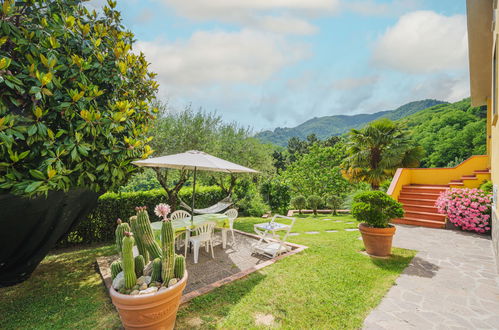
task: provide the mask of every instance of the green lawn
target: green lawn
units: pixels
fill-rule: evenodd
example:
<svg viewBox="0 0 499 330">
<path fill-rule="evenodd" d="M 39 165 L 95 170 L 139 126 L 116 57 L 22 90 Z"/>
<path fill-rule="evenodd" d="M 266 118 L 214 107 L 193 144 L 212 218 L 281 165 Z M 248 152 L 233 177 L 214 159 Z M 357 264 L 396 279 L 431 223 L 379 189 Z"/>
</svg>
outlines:
<svg viewBox="0 0 499 330">
<path fill-rule="evenodd" d="M 249 276 L 191 301 L 180 309 L 177 322 L 177 328 L 191 328 L 195 325 L 205 328 L 222 328 L 226 329 L 257 328 L 257 320 L 280 328 L 326 328 L 349 329 L 359 328 L 369 311 L 378 304 L 382 297 L 413 257 L 416 252 L 394 248 L 394 256 L 388 260 L 373 260 L 359 253 L 362 247 L 358 232 L 346 232 L 344 228 L 355 228 L 357 224 L 345 224 L 353 219 L 349 216 L 322 216 L 315 218 L 309 216 L 298 218 L 293 231 L 301 235 L 290 237 L 290 241 L 309 246 L 305 251 L 284 259 Z M 95 270 L 95 260 L 97 256 L 113 254 L 114 250 L 109 245 L 59 253 L 47 257 L 29 280 L 19 285 L 9 288 L 0 289 L 0 329 L 36 328 L 65 329 L 115 328 L 120 326 L 119 319 L 110 302 Z M 240 218 L 235 228 L 251 232 L 254 224 L 263 220 L 259 218 Z M 319 234 L 309 235 L 304 231 L 319 231 Z M 326 233 L 325 230 L 340 230 L 335 233 Z M 331 217 L 334 221 L 322 221 Z"/>
</svg>

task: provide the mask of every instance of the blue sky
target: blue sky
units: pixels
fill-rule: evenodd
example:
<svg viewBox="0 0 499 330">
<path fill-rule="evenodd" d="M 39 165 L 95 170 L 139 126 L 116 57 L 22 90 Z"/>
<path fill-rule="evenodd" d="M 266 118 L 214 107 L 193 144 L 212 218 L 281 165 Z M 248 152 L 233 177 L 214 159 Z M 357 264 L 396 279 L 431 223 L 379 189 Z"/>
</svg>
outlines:
<svg viewBox="0 0 499 330">
<path fill-rule="evenodd" d="M 467 59 L 465 0 L 353 0 L 118 0 L 118 7 L 122 13 L 125 26 L 135 33 L 137 41 L 135 49 L 145 53 L 153 71 L 157 72 L 160 85 L 159 97 L 170 105 L 172 110 L 182 109 L 187 105 L 218 113 L 227 121 L 235 121 L 258 130 L 296 125 L 310 118 L 326 115 L 368 113 L 395 108 L 410 101 L 428 98 L 456 101 L 469 95 Z"/>
</svg>

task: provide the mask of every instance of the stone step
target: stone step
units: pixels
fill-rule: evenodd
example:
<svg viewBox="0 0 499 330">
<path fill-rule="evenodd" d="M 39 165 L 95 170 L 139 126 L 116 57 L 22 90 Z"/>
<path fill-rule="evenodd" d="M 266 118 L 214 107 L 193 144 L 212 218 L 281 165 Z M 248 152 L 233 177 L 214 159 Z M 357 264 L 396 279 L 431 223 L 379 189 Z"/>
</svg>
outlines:
<svg viewBox="0 0 499 330">
<path fill-rule="evenodd" d="M 432 220 L 444 222 L 446 217 L 445 215 L 437 213 L 422 212 L 414 211 L 406 211 L 404 217 L 411 218 L 426 220 Z"/>
<path fill-rule="evenodd" d="M 438 213 L 438 209 L 432 204 L 433 205 L 422 205 L 406 203 L 403 203 L 403 207 L 406 212 L 409 211 L 423 212 L 434 213 Z"/>
<path fill-rule="evenodd" d="M 403 224 L 417 226 L 433 228 L 445 228 L 445 222 L 438 221 L 432 220 L 426 220 L 414 218 L 409 218 L 406 217 L 402 218 L 392 219 L 391 223 L 399 224 Z"/>
<path fill-rule="evenodd" d="M 433 206 L 435 205 L 436 199 L 424 199 L 406 198 L 399 198 L 399 202 L 403 204 L 427 206 Z"/>
</svg>

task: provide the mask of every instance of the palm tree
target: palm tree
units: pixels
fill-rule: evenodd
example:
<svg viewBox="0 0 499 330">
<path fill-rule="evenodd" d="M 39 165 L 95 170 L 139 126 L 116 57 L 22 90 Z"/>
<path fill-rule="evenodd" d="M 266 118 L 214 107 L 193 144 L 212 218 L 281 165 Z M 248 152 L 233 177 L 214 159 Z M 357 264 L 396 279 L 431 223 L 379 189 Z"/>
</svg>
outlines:
<svg viewBox="0 0 499 330">
<path fill-rule="evenodd" d="M 398 167 L 417 167 L 424 154 L 424 150 L 419 146 L 414 146 L 404 125 L 397 123 L 385 118 L 370 123 L 360 130 L 352 129 L 349 134 L 349 138 L 347 144 L 347 150 L 348 156 L 344 161 L 342 165 L 344 175 L 352 182 L 366 182 L 370 184 L 374 190 L 378 190 L 381 183 L 386 180 L 391 178 Z"/>
</svg>

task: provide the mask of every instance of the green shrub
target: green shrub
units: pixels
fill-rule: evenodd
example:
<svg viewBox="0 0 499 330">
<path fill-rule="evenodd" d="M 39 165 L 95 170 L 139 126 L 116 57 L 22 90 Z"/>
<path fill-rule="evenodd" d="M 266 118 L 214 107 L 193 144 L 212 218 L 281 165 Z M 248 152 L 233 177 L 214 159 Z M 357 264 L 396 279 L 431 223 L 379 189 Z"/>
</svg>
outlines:
<svg viewBox="0 0 499 330">
<path fill-rule="evenodd" d="M 343 199 L 341 196 L 337 195 L 330 195 L 326 197 L 325 202 L 326 200 L 326 204 L 332 211 L 333 215 L 337 215 L 337 210 L 341 207 L 343 203 Z"/>
<path fill-rule="evenodd" d="M 487 181 L 483 183 L 480 187 L 480 189 L 486 192 L 490 192 L 489 193 L 493 191 L 493 185 L 492 181 Z"/>
<path fill-rule="evenodd" d="M 353 199 L 352 212 L 353 217 L 362 222 L 366 223 L 371 226 L 377 228 L 385 228 L 389 226 L 389 222 L 391 219 L 403 217 L 404 211 L 401 204 L 396 201 L 385 193 L 380 191 L 364 191 L 366 192 L 361 192 L 355 195 Z"/>
<path fill-rule="evenodd" d="M 135 206 L 147 206 L 147 208 L 151 221 L 157 221 L 161 220 L 154 214 L 154 208 L 157 204 L 166 202 L 166 196 L 164 190 L 158 189 L 149 191 L 120 193 L 106 193 L 99 198 L 98 205 L 87 218 L 86 220 L 82 221 L 62 240 L 58 244 L 59 247 L 100 242 L 111 242 L 114 238 L 114 234 L 116 219 L 119 218 L 127 222 L 130 217 L 135 214 Z M 196 189 L 196 208 L 203 208 L 214 204 L 226 197 L 221 189 L 217 186 L 198 187 Z M 179 196 L 184 202 L 189 203 L 192 197 L 192 187 L 185 187 L 180 190 Z"/>
<path fill-rule="evenodd" d="M 310 207 L 313 211 L 315 216 L 316 214 L 317 216 L 317 210 L 319 207 L 323 202 L 321 197 L 316 195 L 312 195 L 308 197 L 307 202 L 308 207 Z"/>
<path fill-rule="evenodd" d="M 273 179 L 275 180 L 268 181 L 262 184 L 261 189 L 261 193 L 264 199 L 268 204 L 274 212 L 282 213 L 286 213 L 289 207 L 291 197 L 289 189 L 289 186 L 278 179 Z"/>
<path fill-rule="evenodd" d="M 303 195 L 301 195 L 294 197 L 291 201 L 291 205 L 296 209 L 298 209 L 300 214 L 302 213 L 302 209 L 304 209 L 305 208 L 307 204 L 307 200 L 306 199 Z"/>
</svg>

